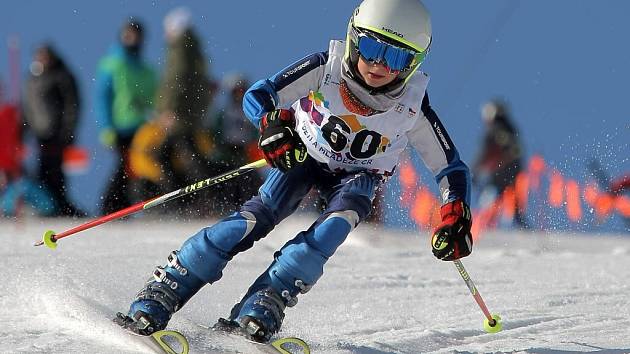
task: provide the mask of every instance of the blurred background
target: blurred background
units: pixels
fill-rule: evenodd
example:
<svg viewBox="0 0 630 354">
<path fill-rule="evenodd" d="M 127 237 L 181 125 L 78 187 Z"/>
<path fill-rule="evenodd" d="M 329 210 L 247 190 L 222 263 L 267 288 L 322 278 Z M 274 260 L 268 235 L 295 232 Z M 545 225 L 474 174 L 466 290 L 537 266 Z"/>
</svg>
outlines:
<svg viewBox="0 0 630 354">
<path fill-rule="evenodd" d="M 275 2 L 226 1 L 110 1 L 106 2 L 6 0 L 0 6 L 0 152 L 2 215 L 17 219 L 25 215 L 95 217 L 257 159 L 255 144 L 256 136 L 238 108 L 240 95 L 254 81 L 267 77 L 311 52 L 327 50 L 329 39 L 343 39 L 350 14 L 360 1 Z M 429 91 L 432 104 L 454 140 L 463 159 L 475 171 L 473 196 L 476 236 L 494 227 L 562 231 L 629 232 L 630 118 L 627 105 L 630 53 L 627 45 L 629 3 L 625 1 L 512 1 L 490 0 L 471 2 L 424 0 L 433 20 L 433 45 L 422 70 L 430 75 Z M 373 221 L 393 228 L 427 228 L 436 223 L 436 185 L 415 153 L 410 153 L 381 195 Z M 255 191 L 262 176 L 253 175 L 235 185 L 204 192 L 158 211 L 166 217 L 182 218 L 224 215 Z M 121 122 L 111 118 L 123 107 L 133 107 L 132 120 Z M 116 83 L 119 77 L 134 77 L 134 84 L 120 88 Z"/>
</svg>

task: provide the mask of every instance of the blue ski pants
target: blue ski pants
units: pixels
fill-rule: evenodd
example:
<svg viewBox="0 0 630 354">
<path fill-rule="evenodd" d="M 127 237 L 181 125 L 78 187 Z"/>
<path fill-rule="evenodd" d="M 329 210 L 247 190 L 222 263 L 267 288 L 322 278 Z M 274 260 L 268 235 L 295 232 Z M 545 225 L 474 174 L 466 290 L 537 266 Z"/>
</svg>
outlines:
<svg viewBox="0 0 630 354">
<path fill-rule="evenodd" d="M 246 296 L 262 288 L 270 286 L 279 293 L 287 291 L 294 297 L 306 286 L 310 287 L 322 276 L 324 265 L 355 227 L 369 215 L 376 190 L 381 181 L 381 176 L 365 171 L 350 173 L 346 172 L 332 173 L 311 158 L 285 173 L 276 169 L 272 170 L 259 190 L 259 194 L 244 204 L 239 211 L 211 226 L 201 230 L 186 241 L 179 250 L 178 259 L 190 274 L 186 286 L 191 291 L 184 295 L 184 303 L 204 285 L 219 280 L 226 265 L 235 255 L 252 247 L 255 242 L 263 238 L 280 222 L 295 211 L 302 200 L 312 188 L 316 188 L 326 203 L 324 211 L 308 230 L 300 232 L 275 253 L 273 262 L 251 287 Z"/>
</svg>

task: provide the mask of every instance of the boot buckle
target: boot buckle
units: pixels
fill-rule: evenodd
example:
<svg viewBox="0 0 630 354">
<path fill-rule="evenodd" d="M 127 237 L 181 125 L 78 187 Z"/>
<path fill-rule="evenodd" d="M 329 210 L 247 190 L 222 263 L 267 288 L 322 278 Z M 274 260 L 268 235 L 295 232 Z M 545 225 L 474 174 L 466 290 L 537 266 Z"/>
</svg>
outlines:
<svg viewBox="0 0 630 354">
<path fill-rule="evenodd" d="M 172 280 L 167 277 L 167 273 L 163 267 L 160 266 L 159 265 L 153 273 L 153 276 L 156 281 L 159 282 L 163 283 L 170 287 L 172 290 L 176 290 L 178 286 L 177 282 Z"/>
</svg>

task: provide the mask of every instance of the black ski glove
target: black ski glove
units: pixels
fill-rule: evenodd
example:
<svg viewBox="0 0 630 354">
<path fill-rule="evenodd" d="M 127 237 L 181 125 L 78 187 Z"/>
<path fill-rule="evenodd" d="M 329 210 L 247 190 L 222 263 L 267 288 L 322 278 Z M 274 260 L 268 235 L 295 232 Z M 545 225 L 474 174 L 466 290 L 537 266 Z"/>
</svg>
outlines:
<svg viewBox="0 0 630 354">
<path fill-rule="evenodd" d="M 433 254 L 439 259 L 446 261 L 452 261 L 469 255 L 472 251 L 473 240 L 471 234 L 472 218 L 470 210 L 466 203 L 460 200 L 456 200 L 442 206 L 440 210 L 442 222 L 434 231 L 431 240 Z"/>
<path fill-rule="evenodd" d="M 284 172 L 305 161 L 307 154 L 306 148 L 295 130 L 296 124 L 295 118 L 292 111 L 284 109 L 279 109 L 266 113 L 262 118 L 260 124 L 260 130 L 259 147 L 262 151 L 266 160 L 271 166 L 279 169 Z"/>
</svg>

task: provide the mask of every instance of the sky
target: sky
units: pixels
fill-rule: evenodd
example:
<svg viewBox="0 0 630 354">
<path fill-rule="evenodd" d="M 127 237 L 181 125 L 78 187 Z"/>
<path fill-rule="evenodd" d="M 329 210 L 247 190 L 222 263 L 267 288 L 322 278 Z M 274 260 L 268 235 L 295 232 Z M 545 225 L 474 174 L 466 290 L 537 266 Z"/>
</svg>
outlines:
<svg viewBox="0 0 630 354">
<path fill-rule="evenodd" d="M 301 337 L 311 345 L 313 354 L 520 353 L 561 354 L 581 352 L 620 354 L 630 352 L 630 239 L 626 237 L 566 234 L 497 232 L 488 235 L 475 244 L 473 254 L 461 260 L 489 310 L 502 318 L 503 331 L 495 334 L 487 334 L 483 328 L 483 315 L 453 264 L 435 259 L 430 250 L 429 239 L 414 232 L 394 232 L 362 224 L 353 232 L 326 265 L 323 276 L 308 293 L 299 295 L 297 305 L 286 310 L 281 335 Z M 5 246 L 0 249 L 0 260 L 5 275 L 0 296 L 3 353 L 64 353 L 127 354 L 152 353 L 110 321 L 117 311 L 126 312 L 130 303 L 157 265 L 165 265 L 167 255 L 204 225 L 204 221 L 181 223 L 139 218 L 99 226 L 60 240 L 56 250 L 31 246 L 48 227 L 58 231 L 74 227 L 74 221 L 59 219 L 31 219 L 20 225 L 0 218 L 0 236 Z M 240 353 L 256 353 L 247 343 L 217 337 L 201 327 L 213 325 L 218 318 L 227 316 L 232 306 L 273 259 L 273 252 L 315 220 L 315 215 L 291 216 L 245 254 L 238 255 L 227 266 L 220 281 L 204 287 L 173 316 L 168 328 L 185 333 L 191 344 L 191 354 Z"/>
<path fill-rule="evenodd" d="M 433 42 L 430 54 L 421 69 L 431 76 L 429 88 L 432 104 L 454 140 L 464 161 L 473 163 L 483 129 L 478 111 L 482 103 L 494 97 L 504 97 L 510 104 L 528 155 L 541 154 L 547 162 L 568 177 L 583 181 L 588 179 L 587 162 L 596 157 L 612 177 L 630 171 L 630 121 L 627 102 L 627 83 L 630 78 L 630 49 L 626 46 L 630 25 L 626 18 L 630 10 L 630 3 L 622 0 L 593 1 L 489 0 L 470 2 L 425 0 L 433 21 Z M 359 1 L 336 1 L 300 2 L 284 0 L 269 2 L 235 0 L 231 1 L 125 1 L 90 2 L 74 0 L 55 1 L 8 0 L 1 2 L 6 11 L 0 11 L 0 77 L 8 77 L 7 38 L 12 35 L 19 37 L 22 78 L 26 71 L 34 48 L 43 41 L 52 41 L 77 76 L 83 98 L 79 143 L 90 149 L 93 159 L 89 172 L 70 179 L 74 187 L 72 193 L 82 207 L 94 211 L 106 179 L 112 168 L 112 154 L 97 144 L 94 110 L 94 79 L 98 61 L 115 41 L 118 28 L 127 16 L 137 16 L 145 22 L 148 33 L 146 58 L 157 67 L 163 66 L 164 48 L 162 18 L 171 9 L 184 3 L 193 11 L 195 24 L 211 62 L 211 73 L 217 78 L 236 71 L 244 72 L 253 80 L 270 76 L 292 62 L 312 52 L 326 50 L 330 39 L 344 38 L 348 18 Z"/>
</svg>

